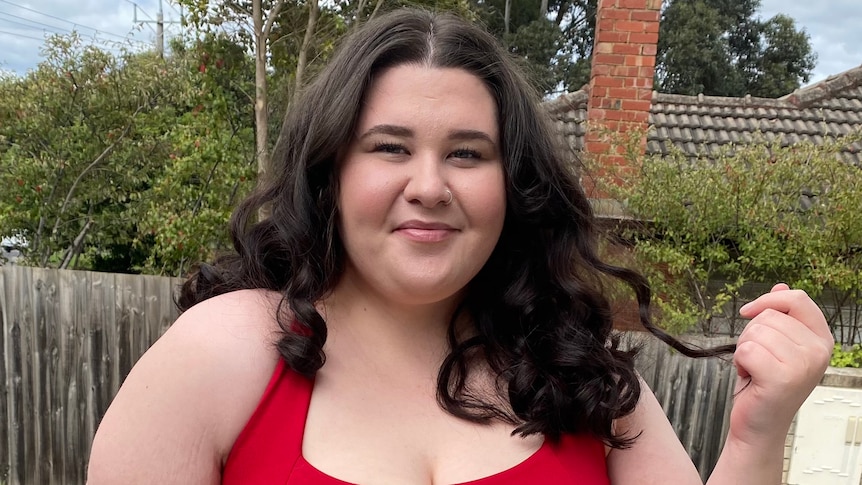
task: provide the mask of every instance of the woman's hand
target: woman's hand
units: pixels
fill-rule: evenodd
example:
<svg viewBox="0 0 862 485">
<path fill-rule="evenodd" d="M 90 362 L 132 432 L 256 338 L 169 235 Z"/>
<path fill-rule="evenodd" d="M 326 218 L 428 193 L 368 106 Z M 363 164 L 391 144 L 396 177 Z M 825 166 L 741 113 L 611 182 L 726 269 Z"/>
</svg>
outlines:
<svg viewBox="0 0 862 485">
<path fill-rule="evenodd" d="M 791 290 L 784 284 L 777 284 L 770 291 L 739 309 L 742 317 L 751 319 L 738 340 L 734 360 L 738 374 L 728 440 L 738 440 L 741 444 L 752 446 L 783 440 L 797 410 L 820 380 L 828 364 L 834 343 L 833 337 L 821 310 L 803 290 Z"/>
</svg>

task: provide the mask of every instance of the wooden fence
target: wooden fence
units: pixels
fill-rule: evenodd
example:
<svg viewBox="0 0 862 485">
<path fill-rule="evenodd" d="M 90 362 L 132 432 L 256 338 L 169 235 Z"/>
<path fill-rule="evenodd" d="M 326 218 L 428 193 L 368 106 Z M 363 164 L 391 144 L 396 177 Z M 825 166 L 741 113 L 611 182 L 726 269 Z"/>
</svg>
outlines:
<svg viewBox="0 0 862 485">
<path fill-rule="evenodd" d="M 0 362 L 0 381 L 5 384 L 0 391 L 0 482 L 8 485 L 31 484 L 84 484 L 89 447 L 99 420 L 134 362 L 176 317 L 172 294 L 180 280 L 157 277 L 39 269 L 10 266 L 0 268 L 0 347 L 3 353 Z M 692 360 L 670 352 L 667 347 L 654 339 L 636 335 L 627 337 L 627 342 L 644 344 L 637 365 L 646 382 L 652 387 L 701 473 L 706 476 L 715 464 L 727 427 L 733 372 L 731 365 L 718 360 Z M 702 346 L 716 345 L 711 341 L 701 341 Z"/>
<path fill-rule="evenodd" d="M 3 353 L 0 363 L 0 381 L 5 384 L 0 392 L 0 479 L 7 484 L 83 484 L 90 445 L 98 422 L 134 362 L 176 317 L 171 291 L 178 281 L 167 278 L 72 271 L 61 271 L 9 266 L 0 268 L 0 347 Z"/>
</svg>

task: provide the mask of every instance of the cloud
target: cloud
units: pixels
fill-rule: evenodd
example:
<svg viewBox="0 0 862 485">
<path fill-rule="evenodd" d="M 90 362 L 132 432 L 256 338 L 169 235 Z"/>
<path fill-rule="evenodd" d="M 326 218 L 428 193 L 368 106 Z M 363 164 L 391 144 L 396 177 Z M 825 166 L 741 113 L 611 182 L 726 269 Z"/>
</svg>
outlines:
<svg viewBox="0 0 862 485">
<path fill-rule="evenodd" d="M 816 82 L 828 76 L 862 65 L 862 30 L 857 26 L 862 25 L 862 10 L 858 0 L 830 0 L 826 2 L 820 2 L 809 0 L 763 0 L 761 11 L 764 18 L 769 18 L 778 13 L 790 16 L 809 34 L 813 50 L 818 54 L 818 61 L 813 73 L 811 82 Z"/>
</svg>

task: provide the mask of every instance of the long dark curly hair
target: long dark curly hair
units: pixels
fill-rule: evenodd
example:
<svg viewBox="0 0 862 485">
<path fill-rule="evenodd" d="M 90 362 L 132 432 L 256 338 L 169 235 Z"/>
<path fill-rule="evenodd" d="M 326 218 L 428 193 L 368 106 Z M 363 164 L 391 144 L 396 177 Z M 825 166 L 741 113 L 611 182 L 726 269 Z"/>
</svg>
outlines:
<svg viewBox="0 0 862 485">
<path fill-rule="evenodd" d="M 614 448 L 627 446 L 634 437 L 612 432 L 612 421 L 633 412 L 641 391 L 633 363 L 635 352 L 621 349 L 612 331 L 613 313 L 601 281 L 613 278 L 628 284 L 637 296 L 643 326 L 687 355 L 711 355 L 716 352 L 689 349 L 651 324 L 649 317 L 650 290 L 640 273 L 603 262 L 597 254 L 598 234 L 592 209 L 576 178 L 571 161 L 562 159 L 554 130 L 540 106 L 540 99 L 508 53 L 484 30 L 454 15 L 407 9 L 382 15 L 346 38 L 330 63 L 288 110 L 274 155 L 271 175 L 236 210 L 230 223 L 235 253 L 198 267 L 182 287 L 178 303 L 182 311 L 205 299 L 236 289 L 263 288 L 283 293 L 278 319 L 283 332 L 276 347 L 293 370 L 311 377 L 323 364 L 327 326 L 314 305 L 335 286 L 344 268 L 345 257 L 337 222 L 337 157 L 353 136 L 364 95 L 377 72 L 407 63 L 466 70 L 483 80 L 496 101 L 507 187 L 507 212 L 502 234 L 488 262 L 469 284 L 464 298 L 449 325 L 450 352 L 439 370 L 437 393 L 441 406 L 455 416 L 478 422 L 500 419 L 518 426 L 515 431 L 524 435 L 539 433 L 556 440 L 562 433 L 590 433 Z M 495 373 L 499 400 L 474 394 L 467 383 L 478 362 Z M 469 338 L 459 339 L 454 323 L 465 312 L 476 327 Z M 268 203 L 272 209 L 272 217 L 254 223 L 259 209 Z"/>
</svg>

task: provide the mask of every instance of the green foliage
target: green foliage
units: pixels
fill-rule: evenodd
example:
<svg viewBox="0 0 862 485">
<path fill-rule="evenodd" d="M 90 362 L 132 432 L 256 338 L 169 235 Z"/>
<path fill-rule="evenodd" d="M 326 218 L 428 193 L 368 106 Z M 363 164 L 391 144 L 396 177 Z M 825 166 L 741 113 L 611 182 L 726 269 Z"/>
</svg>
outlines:
<svg viewBox="0 0 862 485">
<path fill-rule="evenodd" d="M 815 65 L 816 57 L 811 48 L 808 35 L 797 28 L 792 18 L 780 14 L 763 21 L 755 14 L 761 5 L 759 0 L 732 2 L 720 0 L 672 0 L 662 13 L 657 61 L 656 85 L 661 92 L 695 95 L 742 96 L 779 97 L 789 93 L 808 81 Z"/>
<path fill-rule="evenodd" d="M 862 188 L 858 182 L 862 168 L 842 161 L 841 150 L 859 145 L 861 134 L 826 141 L 820 147 L 806 142 L 784 147 L 764 139 L 749 144 L 728 146 L 720 152 L 691 159 L 677 150 L 664 157 L 630 158 L 632 171 L 605 176 L 606 187 L 643 224 L 625 230 L 637 259 L 654 287 L 665 324 L 678 331 L 697 327 L 706 334 L 717 331 L 718 318 L 739 329 L 734 307 L 745 285 L 783 281 L 816 297 L 829 296 L 838 307 L 827 315 L 835 326 L 848 310 L 858 309 L 862 299 Z M 840 339 L 851 341 L 859 335 L 854 331 Z M 609 183 L 612 177 L 624 180 L 620 186 Z"/>
<path fill-rule="evenodd" d="M 856 368 L 862 367 L 862 347 L 858 344 L 852 345 L 846 351 L 840 344 L 836 344 L 833 350 L 829 365 L 833 367 L 845 368 L 849 367 Z"/>
<path fill-rule="evenodd" d="M 470 4 L 480 19 L 495 36 L 503 41 L 513 53 L 522 58 L 537 88 L 546 94 L 562 91 L 576 91 L 589 81 L 589 68 L 594 36 L 597 0 L 549 1 L 545 12 L 541 12 L 540 1 L 533 0 L 471 0 Z M 510 10 L 508 26 L 504 20 L 507 2 Z"/>
<path fill-rule="evenodd" d="M 0 79 L 0 185 L 11 188 L 0 192 L 0 234 L 26 241 L 25 264 L 129 272 L 141 271 L 179 275 L 191 260 L 198 260 L 227 245 L 223 229 L 236 193 L 247 191 L 253 171 L 249 167 L 250 124 L 248 62 L 246 55 L 213 39 L 188 49 L 176 44 L 174 57 L 163 60 L 152 54 L 125 54 L 117 57 L 72 37 L 53 37 L 45 47 L 46 61 L 25 77 Z"/>
</svg>

